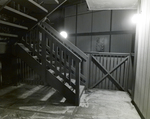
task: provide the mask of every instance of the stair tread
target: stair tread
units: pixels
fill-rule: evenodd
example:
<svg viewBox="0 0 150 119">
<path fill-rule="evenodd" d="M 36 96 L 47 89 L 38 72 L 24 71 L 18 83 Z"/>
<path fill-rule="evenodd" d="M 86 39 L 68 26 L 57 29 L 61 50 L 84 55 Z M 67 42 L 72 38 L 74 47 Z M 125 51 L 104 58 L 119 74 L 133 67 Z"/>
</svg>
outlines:
<svg viewBox="0 0 150 119">
<path fill-rule="evenodd" d="M 55 77 L 62 82 L 65 81 L 59 76 Z"/>
<path fill-rule="evenodd" d="M 30 50 L 21 43 L 18 43 L 25 51 L 29 53 L 30 52 L 32 52 Z"/>
<path fill-rule="evenodd" d="M 0 33 L 0 36 L 10 37 L 14 37 L 17 38 L 18 36 L 18 35 L 6 33 Z"/>
<path fill-rule="evenodd" d="M 55 72 L 51 69 L 47 70 L 52 74 L 54 75 Z"/>
<path fill-rule="evenodd" d="M 27 7 L 27 8 L 32 10 L 33 11 L 37 12 L 48 13 L 48 10 L 43 7 L 34 1 L 32 0 L 13 0 L 18 3 L 19 3 L 24 6 Z"/>
<path fill-rule="evenodd" d="M 21 12 L 12 8 L 8 6 L 5 6 L 4 9 L 4 11 L 10 14 L 11 16 L 11 14 L 16 17 L 20 17 L 29 19 L 37 22 L 39 20 L 31 16 Z"/>
<path fill-rule="evenodd" d="M 12 23 L 0 20 L 0 24 L 13 27 L 20 28 L 21 29 L 28 30 L 28 28 L 24 26 L 19 25 Z"/>
<path fill-rule="evenodd" d="M 36 56 L 31 56 L 35 59 L 38 59 L 38 57 Z"/>
</svg>

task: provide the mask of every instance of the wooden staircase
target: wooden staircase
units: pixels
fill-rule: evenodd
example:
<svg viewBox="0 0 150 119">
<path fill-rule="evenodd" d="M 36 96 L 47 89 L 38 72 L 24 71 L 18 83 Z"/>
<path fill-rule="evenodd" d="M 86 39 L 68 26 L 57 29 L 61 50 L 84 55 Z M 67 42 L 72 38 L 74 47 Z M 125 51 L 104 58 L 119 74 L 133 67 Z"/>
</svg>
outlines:
<svg viewBox="0 0 150 119">
<path fill-rule="evenodd" d="M 67 0 L 28 0 L 6 0 L 8 1 L 3 0 L 3 2 L 0 2 L 0 37 L 9 40 L 13 39 L 17 39 L 16 43 L 13 47 L 14 54 L 28 64 L 36 73 L 40 75 L 45 85 L 50 85 L 63 95 L 68 101 L 78 106 L 80 103 L 80 98 L 84 90 L 85 86 L 86 78 L 83 73 L 83 62 L 87 61 L 87 56 L 78 48 L 68 41 L 63 39 L 56 30 L 52 28 L 49 24 L 46 23 L 44 19 L 53 12 L 61 5 Z M 44 1 L 50 5 L 51 7 L 44 3 Z"/>
</svg>

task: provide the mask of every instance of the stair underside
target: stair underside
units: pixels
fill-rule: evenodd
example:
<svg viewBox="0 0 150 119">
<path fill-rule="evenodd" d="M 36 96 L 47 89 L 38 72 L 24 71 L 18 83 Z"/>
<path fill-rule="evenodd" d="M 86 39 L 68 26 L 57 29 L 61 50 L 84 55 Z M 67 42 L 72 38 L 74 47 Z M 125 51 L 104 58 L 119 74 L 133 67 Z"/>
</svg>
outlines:
<svg viewBox="0 0 150 119">
<path fill-rule="evenodd" d="M 27 20 L 31 20 L 36 22 L 39 20 L 31 16 L 19 11 L 12 8 L 8 6 L 5 6 L 3 10 L 1 11 L 3 12 L 10 15 L 11 16 L 12 15 L 14 17 Z"/>
<path fill-rule="evenodd" d="M 29 29 L 25 26 L 23 26 L 16 24 L 12 23 L 0 20 L 0 24 L 5 26 L 18 28 L 20 29 L 27 30 Z"/>
<path fill-rule="evenodd" d="M 0 33 L 0 36 L 3 37 L 12 37 L 17 38 L 18 36 L 18 35 L 6 33 Z"/>
<path fill-rule="evenodd" d="M 73 89 L 68 85 L 70 84 L 64 85 L 64 80 L 59 80 L 61 79 L 57 77 L 59 76 L 55 76 L 55 72 L 51 69 L 47 70 L 46 71 L 46 80 L 47 84 L 51 86 L 57 90 L 59 92 L 71 103 L 75 104 L 76 102 L 75 97 L 76 99 L 75 94 L 75 90 L 71 90 Z M 42 73 L 42 65 L 38 62 L 36 60 L 35 56 L 32 57 L 28 52 L 30 52 L 30 50 L 23 45 L 18 43 L 15 47 L 14 50 L 15 48 L 15 55 L 16 55 L 26 62 L 33 70 L 41 76 L 42 76 L 41 71 Z M 80 96 L 81 96 L 84 90 L 85 86 L 80 85 Z"/>
<path fill-rule="evenodd" d="M 31 10 L 39 13 L 48 13 L 48 10 L 47 10 L 43 7 L 37 3 L 32 0 L 12 0 L 24 6 L 25 7 L 26 7 Z"/>
</svg>

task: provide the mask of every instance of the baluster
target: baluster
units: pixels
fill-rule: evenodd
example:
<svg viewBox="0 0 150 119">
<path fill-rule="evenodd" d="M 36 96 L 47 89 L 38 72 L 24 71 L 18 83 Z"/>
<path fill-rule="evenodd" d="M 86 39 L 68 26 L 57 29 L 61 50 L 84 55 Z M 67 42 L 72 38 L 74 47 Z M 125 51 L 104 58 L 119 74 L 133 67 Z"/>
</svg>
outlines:
<svg viewBox="0 0 150 119">
<path fill-rule="evenodd" d="M 36 47 L 36 43 L 35 39 L 36 27 L 33 31 L 33 36 L 32 34 L 33 42 L 33 51 L 35 52 Z"/>
<path fill-rule="evenodd" d="M 52 66 L 53 60 L 53 41 L 54 40 L 48 39 L 51 40 L 50 43 L 50 62 Z"/>
<path fill-rule="evenodd" d="M 54 45 L 55 57 L 55 70 L 57 70 L 57 64 L 58 66 L 57 62 L 57 60 L 58 54 L 57 56 L 58 52 L 58 47 L 56 42 L 54 40 Z"/>
<path fill-rule="evenodd" d="M 59 53 L 59 57 L 60 65 L 59 63 L 60 70 L 60 74 L 62 71 L 62 47 L 60 46 Z"/>
<path fill-rule="evenodd" d="M 37 28 L 36 33 L 36 45 L 37 53 L 39 56 L 39 40 L 40 42 L 39 35 L 39 28 Z"/>
<path fill-rule="evenodd" d="M 75 68 L 76 83 L 75 85 L 76 87 L 76 95 L 75 104 L 78 106 L 80 103 L 80 66 L 81 64 L 79 60 L 76 60 L 75 65 L 76 70 Z"/>
<path fill-rule="evenodd" d="M 64 50 L 64 75 L 66 79 L 66 70 L 67 66 L 66 68 L 67 60 L 66 50 Z"/>
<path fill-rule="evenodd" d="M 42 46 L 42 79 L 44 82 L 45 85 L 46 83 L 46 77 L 45 73 L 46 67 L 46 42 L 45 38 L 46 40 L 46 35 L 44 31 L 43 30 L 41 34 Z"/>
<path fill-rule="evenodd" d="M 68 58 L 69 62 L 68 60 L 69 68 L 69 78 L 68 76 L 69 80 L 69 84 L 71 85 L 71 66 L 72 64 L 71 53 Z"/>
<path fill-rule="evenodd" d="M 29 38 L 29 45 L 31 48 L 32 38 L 32 31 L 30 31 Z"/>
<path fill-rule="evenodd" d="M 25 36 L 25 42 L 27 45 L 27 33 Z"/>
</svg>

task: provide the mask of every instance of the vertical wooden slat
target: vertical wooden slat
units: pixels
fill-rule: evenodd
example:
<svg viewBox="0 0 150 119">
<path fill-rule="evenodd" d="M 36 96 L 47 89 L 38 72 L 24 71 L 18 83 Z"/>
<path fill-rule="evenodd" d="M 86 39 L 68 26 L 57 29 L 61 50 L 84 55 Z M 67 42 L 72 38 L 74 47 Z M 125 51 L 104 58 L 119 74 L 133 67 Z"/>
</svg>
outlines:
<svg viewBox="0 0 150 119">
<path fill-rule="evenodd" d="M 56 42 L 54 40 L 54 45 L 55 57 L 55 68 L 57 71 L 58 61 L 57 63 L 58 51 L 58 47 Z"/>
<path fill-rule="evenodd" d="M 68 60 L 69 66 L 69 78 L 68 76 L 69 80 L 70 86 L 71 84 L 71 68 L 72 62 L 71 53 L 69 56 L 69 62 Z"/>
<path fill-rule="evenodd" d="M 50 39 L 48 40 L 52 40 L 50 42 L 50 60 L 52 66 L 53 60 L 53 40 Z"/>
<path fill-rule="evenodd" d="M 59 54 L 59 59 L 60 63 L 59 64 L 60 72 L 61 74 L 63 69 L 61 68 L 63 68 L 62 65 L 63 57 L 62 59 L 63 54 L 62 47 L 60 45 Z"/>
<path fill-rule="evenodd" d="M 36 45 L 36 40 L 35 42 L 36 38 L 35 40 L 36 36 L 35 38 L 36 33 L 36 29 L 33 29 L 33 50 L 35 53 Z"/>
<path fill-rule="evenodd" d="M 46 36 L 45 32 L 42 32 L 41 36 L 42 34 L 41 39 L 42 37 L 41 41 L 42 39 L 42 79 L 45 85 L 46 83 L 46 77 L 45 73 L 46 67 Z"/>
<path fill-rule="evenodd" d="M 66 70 L 67 66 L 66 68 L 67 59 L 66 50 L 64 50 L 64 75 L 66 78 Z"/>
<path fill-rule="evenodd" d="M 40 44 L 39 40 L 40 42 L 39 35 L 39 31 L 37 26 L 36 35 L 36 40 L 37 44 L 36 47 L 38 56 L 39 54 L 39 42 Z"/>
<path fill-rule="evenodd" d="M 80 92 L 80 86 L 79 88 L 80 84 L 80 65 L 81 65 L 80 61 L 76 61 L 76 74 L 75 72 L 76 76 L 76 95 L 75 104 L 78 106 L 80 103 L 80 94 L 79 96 Z"/>
</svg>

